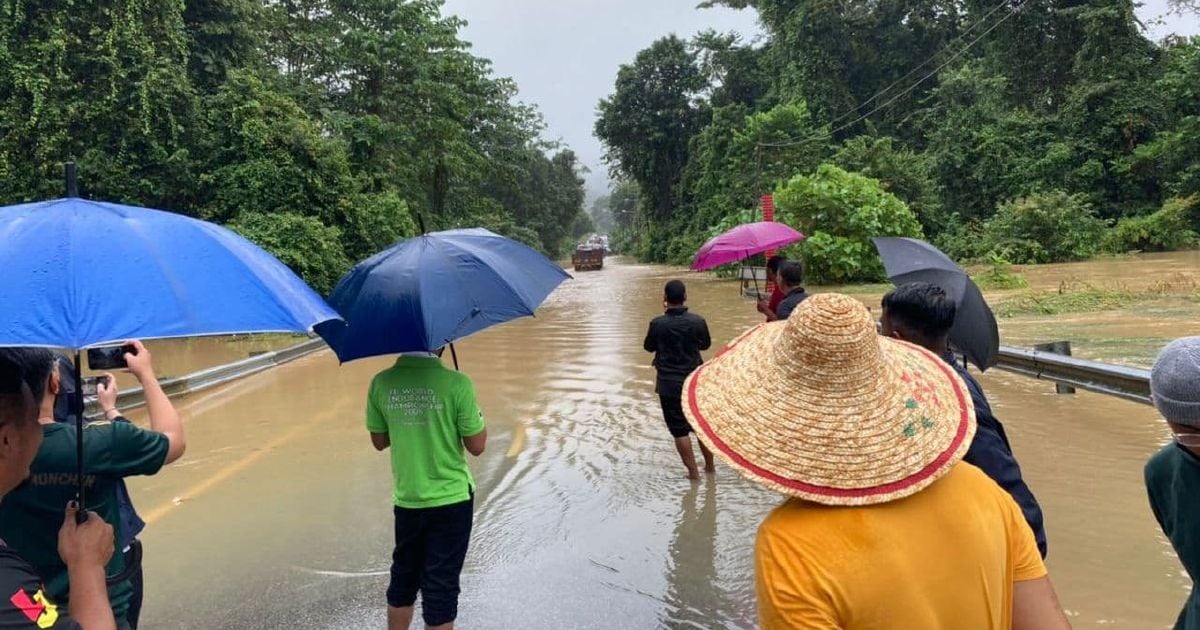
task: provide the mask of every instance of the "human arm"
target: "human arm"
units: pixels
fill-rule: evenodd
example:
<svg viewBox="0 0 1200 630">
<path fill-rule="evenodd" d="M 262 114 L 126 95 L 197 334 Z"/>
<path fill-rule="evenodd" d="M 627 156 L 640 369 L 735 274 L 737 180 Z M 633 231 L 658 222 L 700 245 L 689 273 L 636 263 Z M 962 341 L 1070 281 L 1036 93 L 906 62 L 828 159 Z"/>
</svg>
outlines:
<svg viewBox="0 0 1200 630">
<path fill-rule="evenodd" d="M 373 381 L 368 391 L 366 413 L 366 426 L 369 433 L 373 447 L 378 451 L 382 451 L 390 447 L 390 435 L 385 416 L 375 401 L 375 386 Z"/>
<path fill-rule="evenodd" d="M 767 322 L 776 321 L 778 320 L 778 316 L 774 310 L 770 306 L 770 301 L 765 298 L 760 298 L 757 302 L 757 310 L 765 316 Z"/>
<path fill-rule="evenodd" d="M 1038 579 L 1016 582 L 1014 586 L 1013 603 L 1013 630 L 1070 630 L 1070 626 L 1048 575 Z"/>
<path fill-rule="evenodd" d="M 470 379 L 463 375 L 457 393 L 455 401 L 455 418 L 456 426 L 464 448 L 474 456 L 478 457 L 485 451 L 487 436 L 486 427 L 478 403 L 474 387 Z"/>
<path fill-rule="evenodd" d="M 59 533 L 58 552 L 67 566 L 70 594 L 69 610 L 71 618 L 85 630 L 115 630 L 116 625 L 109 601 L 106 580 L 105 568 L 114 551 L 114 529 L 94 512 L 88 512 L 86 521 L 77 523 L 77 507 L 69 506 L 66 511 L 64 521 Z"/>
<path fill-rule="evenodd" d="M 655 322 L 651 320 L 643 345 L 646 352 L 650 352 L 652 353 L 657 352 L 657 336 L 655 333 Z"/>
<path fill-rule="evenodd" d="M 466 450 L 476 457 L 480 456 L 485 451 L 487 436 L 486 428 L 476 434 L 471 436 L 463 436 L 462 442 Z"/>
<path fill-rule="evenodd" d="M 699 323 L 699 336 L 698 334 L 699 349 L 703 351 L 711 348 L 712 342 L 710 333 L 706 321 L 701 319 Z"/>
<path fill-rule="evenodd" d="M 148 412 L 151 430 L 166 435 L 169 444 L 165 463 L 169 464 L 181 458 L 186 450 L 186 439 L 183 422 L 181 417 L 162 388 L 154 372 L 150 353 L 141 342 L 136 340 L 131 342 L 135 349 L 135 353 L 126 353 L 125 357 L 130 371 L 142 386 Z M 115 381 L 110 378 L 107 384 L 115 390 Z M 106 416 L 110 407 L 106 407 Z"/>
</svg>

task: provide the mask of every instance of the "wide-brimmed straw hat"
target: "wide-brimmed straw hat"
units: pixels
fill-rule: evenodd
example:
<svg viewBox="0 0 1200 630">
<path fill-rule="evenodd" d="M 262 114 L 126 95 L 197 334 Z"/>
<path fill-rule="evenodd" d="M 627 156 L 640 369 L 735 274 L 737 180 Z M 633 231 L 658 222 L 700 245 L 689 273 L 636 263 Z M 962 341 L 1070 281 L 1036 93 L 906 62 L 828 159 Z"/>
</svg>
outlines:
<svg viewBox="0 0 1200 630">
<path fill-rule="evenodd" d="M 865 505 L 892 501 L 920 491 L 948 472 L 965 454 L 975 433 L 974 407 L 964 382 L 944 360 L 921 347 L 878 335 L 869 312 L 860 302 L 843 294 L 817 294 L 804 301 L 787 321 L 760 325 L 732 342 L 717 357 L 694 372 L 685 384 L 685 413 L 701 440 L 749 479 L 792 496 L 827 505 Z"/>
</svg>

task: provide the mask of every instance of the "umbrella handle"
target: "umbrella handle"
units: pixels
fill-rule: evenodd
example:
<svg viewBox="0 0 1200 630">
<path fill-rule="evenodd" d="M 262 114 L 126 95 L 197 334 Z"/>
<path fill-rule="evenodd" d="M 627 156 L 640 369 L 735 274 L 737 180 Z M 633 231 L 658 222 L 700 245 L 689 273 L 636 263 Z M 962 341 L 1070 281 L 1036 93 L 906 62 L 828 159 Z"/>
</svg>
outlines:
<svg viewBox="0 0 1200 630">
<path fill-rule="evenodd" d="M 76 500 L 78 508 L 76 519 L 78 524 L 84 523 L 88 519 L 85 503 L 84 455 L 83 434 L 83 425 L 84 405 L 82 381 L 81 355 L 78 349 L 75 354 L 74 365 L 75 386 L 70 398 L 70 407 L 75 416 L 77 433 L 76 440 L 77 488 Z"/>
<path fill-rule="evenodd" d="M 456 371 L 460 371 L 457 355 L 454 344 L 450 342 L 449 346 L 451 353 L 454 366 Z"/>
</svg>

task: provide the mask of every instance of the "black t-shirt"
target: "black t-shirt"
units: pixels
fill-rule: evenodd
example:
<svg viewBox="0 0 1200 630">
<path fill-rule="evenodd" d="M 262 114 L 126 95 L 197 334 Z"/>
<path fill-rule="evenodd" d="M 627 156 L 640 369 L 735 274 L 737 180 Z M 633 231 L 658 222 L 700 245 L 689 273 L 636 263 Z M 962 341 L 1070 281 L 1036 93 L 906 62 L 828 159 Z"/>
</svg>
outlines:
<svg viewBox="0 0 1200 630">
<path fill-rule="evenodd" d="M 657 371 L 658 383 L 661 387 L 663 383 L 682 384 L 688 375 L 703 363 L 701 351 L 711 348 L 711 337 L 704 317 L 688 312 L 687 307 L 672 307 L 664 314 L 651 321 L 644 343 L 644 350 L 655 353 L 653 364 Z"/>
<path fill-rule="evenodd" d="M 67 611 L 61 610 L 49 600 L 42 583 L 30 565 L 5 545 L 0 544 L 0 630 L 82 630 L 81 626 L 67 618 Z"/>
</svg>

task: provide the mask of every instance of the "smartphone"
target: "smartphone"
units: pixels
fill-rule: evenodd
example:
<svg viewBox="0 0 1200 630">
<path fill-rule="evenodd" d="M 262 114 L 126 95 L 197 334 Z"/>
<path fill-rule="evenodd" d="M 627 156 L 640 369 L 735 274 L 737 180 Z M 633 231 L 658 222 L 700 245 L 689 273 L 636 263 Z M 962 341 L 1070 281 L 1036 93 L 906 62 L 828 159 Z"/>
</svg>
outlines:
<svg viewBox="0 0 1200 630">
<path fill-rule="evenodd" d="M 131 344 L 88 349 L 87 353 L 88 363 L 90 370 L 102 370 L 125 369 L 128 365 L 124 357 L 126 353 L 136 354 L 136 348 Z"/>
<path fill-rule="evenodd" d="M 100 383 L 104 383 L 106 387 L 110 385 L 108 376 L 100 376 L 98 377 L 89 377 L 83 379 L 82 392 L 85 397 L 95 397 L 98 393 L 98 387 Z"/>
</svg>

